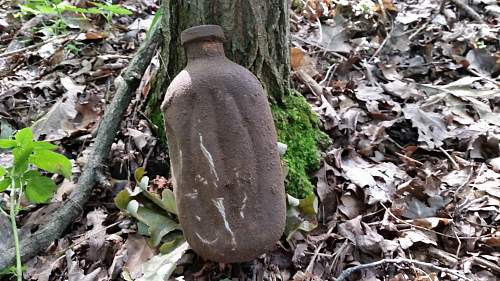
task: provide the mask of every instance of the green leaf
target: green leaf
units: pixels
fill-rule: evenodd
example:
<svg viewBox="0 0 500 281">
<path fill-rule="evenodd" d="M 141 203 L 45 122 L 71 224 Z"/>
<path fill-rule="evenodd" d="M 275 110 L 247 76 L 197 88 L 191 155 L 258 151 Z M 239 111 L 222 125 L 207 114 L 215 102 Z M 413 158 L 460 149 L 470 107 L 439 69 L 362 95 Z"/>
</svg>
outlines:
<svg viewBox="0 0 500 281">
<path fill-rule="evenodd" d="M 17 146 L 17 142 L 15 140 L 7 139 L 0 139 L 0 148 L 3 149 L 8 149 L 13 148 Z"/>
<path fill-rule="evenodd" d="M 0 192 L 3 192 L 4 191 L 10 186 L 11 182 L 11 178 L 9 177 L 5 177 L 4 179 L 0 181 Z"/>
<path fill-rule="evenodd" d="M 300 199 L 299 208 L 304 214 L 310 216 L 314 217 L 317 215 L 318 209 L 318 201 L 316 195 L 312 193 L 304 199 Z"/>
<path fill-rule="evenodd" d="M 48 142 L 44 141 L 34 141 L 33 144 L 33 149 L 36 150 L 53 150 L 57 148 L 57 146 Z"/>
<path fill-rule="evenodd" d="M 120 6 L 121 5 L 106 4 L 95 2 L 90 2 L 99 8 L 100 9 L 105 10 L 117 15 L 132 15 L 133 13 L 127 9 Z"/>
<path fill-rule="evenodd" d="M 317 207 L 317 199 L 315 194 L 311 194 L 311 195 L 303 199 L 298 199 L 288 194 L 287 195 L 288 202 L 287 207 L 286 223 L 285 230 L 286 239 L 288 242 L 296 231 L 301 230 L 307 232 L 311 231 L 317 227 L 316 219 Z"/>
<path fill-rule="evenodd" d="M 29 162 L 35 165 L 39 168 L 52 173 L 57 173 L 67 178 L 70 178 L 72 173 L 71 174 L 72 165 L 69 159 L 63 155 L 52 151 L 46 150 L 40 150 L 34 151 L 29 160 Z"/>
<path fill-rule="evenodd" d="M 21 12 L 30 13 L 34 14 L 36 15 L 41 13 L 37 10 L 32 8 L 27 5 L 25 5 L 19 4 L 20 9 L 21 7 Z"/>
<path fill-rule="evenodd" d="M 162 193 L 162 203 L 163 203 L 161 207 L 165 209 L 167 211 L 174 214 L 178 214 L 176 206 L 175 197 L 172 190 L 169 189 L 165 189 Z"/>
<path fill-rule="evenodd" d="M 168 189 L 166 189 L 162 192 L 162 196 L 161 200 L 157 195 L 152 193 L 145 189 L 142 189 L 142 194 L 147 198 L 160 207 L 168 212 L 173 214 L 177 214 L 176 204 L 175 202 L 175 198 L 172 191 Z"/>
<path fill-rule="evenodd" d="M 171 252 L 169 254 L 153 256 L 150 260 L 143 264 L 143 276 L 136 281 L 162 281 L 167 280 L 174 271 L 176 267 L 176 263 L 180 260 L 184 253 L 189 247 L 188 243 L 185 242 L 181 244 Z"/>
<path fill-rule="evenodd" d="M 31 144 L 33 141 L 33 136 L 32 129 L 28 127 L 20 130 L 15 134 L 15 139 L 19 145 L 24 146 Z"/>
<path fill-rule="evenodd" d="M 30 202 L 37 203 L 45 203 L 49 201 L 52 197 L 56 189 L 56 184 L 49 178 L 41 175 L 36 171 L 30 171 L 26 173 L 24 177 L 27 182 L 25 193 L 26 197 Z"/>
<path fill-rule="evenodd" d="M 102 11 L 98 8 L 93 7 L 91 8 L 87 8 L 85 13 L 92 14 L 102 14 Z"/>
<path fill-rule="evenodd" d="M 138 220 L 143 223 L 149 227 L 149 232 L 153 246 L 158 246 L 165 235 L 174 230 L 179 229 L 179 225 L 171 219 L 159 213 L 145 207 L 141 206 L 137 200 L 131 200 L 128 204 L 127 208 L 127 212 Z"/>
<path fill-rule="evenodd" d="M 166 237 L 167 242 L 162 243 L 162 244 L 159 249 L 160 253 L 162 254 L 166 254 L 170 252 L 174 249 L 180 244 L 185 242 L 185 238 L 182 233 L 183 232 L 178 231 L 177 232 L 173 232 Z"/>
<path fill-rule="evenodd" d="M 28 145 L 23 147 L 18 147 L 12 150 L 12 153 L 14 157 L 14 164 L 13 171 L 14 169 L 14 174 L 18 174 L 23 173 L 28 169 L 28 161 L 31 154 L 33 150 L 32 149 L 31 144 Z"/>
<path fill-rule="evenodd" d="M 128 191 L 126 190 L 122 190 L 115 196 L 114 201 L 115 205 L 120 209 L 124 211 L 127 209 L 127 206 L 131 199 L 131 196 L 130 196 Z"/>
<path fill-rule="evenodd" d="M 44 5 L 38 5 L 34 8 L 37 10 L 41 13 L 44 14 L 57 14 L 57 10 L 52 6 Z"/>
<path fill-rule="evenodd" d="M 149 27 L 146 33 L 146 36 L 149 37 L 151 32 L 156 25 L 157 23 L 158 25 L 159 21 L 163 15 L 163 9 L 158 9 L 160 10 L 157 10 L 153 19 L 150 26 Z"/>
<path fill-rule="evenodd" d="M 137 168 L 134 172 L 135 181 L 138 182 L 140 182 L 142 178 L 146 173 L 146 170 L 142 167 L 138 167 L 140 168 Z"/>
</svg>

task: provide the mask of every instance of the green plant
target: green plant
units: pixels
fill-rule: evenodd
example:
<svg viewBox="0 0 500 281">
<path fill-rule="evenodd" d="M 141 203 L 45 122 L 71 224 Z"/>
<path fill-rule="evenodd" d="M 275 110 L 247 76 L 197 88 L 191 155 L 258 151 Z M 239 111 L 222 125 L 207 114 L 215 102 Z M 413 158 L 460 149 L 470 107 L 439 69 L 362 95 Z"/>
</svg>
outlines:
<svg viewBox="0 0 500 281">
<path fill-rule="evenodd" d="M 153 247 L 159 247 L 159 254 L 154 256 L 147 262 L 143 265 L 144 273 L 143 277 L 137 280 L 141 281 L 148 280 L 148 281 L 165 280 L 169 278 L 175 268 L 175 264 L 181 257 L 188 247 L 177 219 L 177 212 L 174 194 L 170 189 L 166 188 L 160 192 L 151 192 L 149 189 L 149 177 L 145 176 L 146 172 L 143 168 L 138 168 L 134 173 L 136 183 L 135 188 L 131 189 L 127 188 L 119 192 L 116 196 L 114 200 L 117 207 L 129 215 L 137 220 L 138 234 L 149 237 L 148 244 Z M 122 273 L 122 277 L 126 280 L 132 280 L 125 269 Z"/>
<path fill-rule="evenodd" d="M 74 42 L 68 41 L 70 42 L 66 43 L 64 47 L 65 51 L 71 53 L 75 55 L 79 55 L 82 49 L 85 44 L 82 43 L 77 41 L 72 41 Z"/>
<path fill-rule="evenodd" d="M 22 268 L 19 245 L 19 238 L 17 229 L 16 218 L 20 210 L 21 199 L 24 197 L 29 201 L 33 203 L 46 203 L 51 199 L 56 189 L 56 185 L 52 179 L 41 174 L 40 170 L 61 175 L 67 178 L 71 177 L 71 170 L 72 166 L 70 160 L 63 155 L 53 151 L 58 147 L 45 141 L 34 141 L 31 128 L 24 128 L 16 133 L 13 139 L 0 139 L 0 149 L 5 149 L 10 150 L 13 158 L 11 167 L 4 167 L 0 166 L 0 192 L 10 190 L 10 196 L 7 208 L 8 212 L 3 209 L 0 202 L 0 213 L 6 216 L 10 219 L 16 252 L 16 269 L 15 273 L 18 281 L 22 281 Z"/>
<path fill-rule="evenodd" d="M 95 6 L 87 8 L 75 6 L 61 0 L 26 0 L 25 4 L 18 4 L 21 10 L 21 14 L 57 14 L 61 20 L 63 19 L 62 14 L 64 12 L 71 12 L 84 15 L 89 14 L 97 14 L 102 15 L 109 23 L 114 15 L 131 15 L 133 13 L 127 9 L 117 4 L 112 4 L 105 2 L 88 2 Z"/>
</svg>

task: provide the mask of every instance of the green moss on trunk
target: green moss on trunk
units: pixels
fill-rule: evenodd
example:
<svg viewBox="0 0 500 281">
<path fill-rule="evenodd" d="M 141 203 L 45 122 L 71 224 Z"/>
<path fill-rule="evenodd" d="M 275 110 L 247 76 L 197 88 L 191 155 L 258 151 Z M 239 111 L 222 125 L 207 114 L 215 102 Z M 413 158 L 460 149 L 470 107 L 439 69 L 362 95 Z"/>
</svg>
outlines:
<svg viewBox="0 0 500 281">
<path fill-rule="evenodd" d="M 288 149 L 284 157 L 288 168 L 288 171 L 285 184 L 287 193 L 298 198 L 303 198 L 313 192 L 313 186 L 308 175 L 319 168 L 319 152 L 317 148 L 327 146 L 332 142 L 327 135 L 322 132 L 319 126 L 319 120 L 313 112 L 304 97 L 295 91 L 290 91 L 290 94 L 285 96 L 282 105 L 275 104 L 271 106 L 279 141 L 288 145 Z"/>
</svg>

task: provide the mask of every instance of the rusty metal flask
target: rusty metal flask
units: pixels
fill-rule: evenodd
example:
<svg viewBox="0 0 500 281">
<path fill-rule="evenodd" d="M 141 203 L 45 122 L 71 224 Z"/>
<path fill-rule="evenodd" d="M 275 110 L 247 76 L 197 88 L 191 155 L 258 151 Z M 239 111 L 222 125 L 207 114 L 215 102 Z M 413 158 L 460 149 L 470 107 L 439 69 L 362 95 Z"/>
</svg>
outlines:
<svg viewBox="0 0 500 281">
<path fill-rule="evenodd" d="M 224 57 L 223 43 L 224 35 L 221 27 L 214 25 L 205 25 L 190 28 L 182 32 L 181 38 L 188 60 L 187 66 L 174 79 L 168 88 L 162 105 L 169 148 L 176 201 L 181 225 L 185 236 L 192 249 L 206 259 L 227 263 L 249 261 L 270 249 L 283 234 L 285 223 L 285 194 L 277 145 L 276 133 L 268 101 L 261 84 L 250 71 Z"/>
</svg>

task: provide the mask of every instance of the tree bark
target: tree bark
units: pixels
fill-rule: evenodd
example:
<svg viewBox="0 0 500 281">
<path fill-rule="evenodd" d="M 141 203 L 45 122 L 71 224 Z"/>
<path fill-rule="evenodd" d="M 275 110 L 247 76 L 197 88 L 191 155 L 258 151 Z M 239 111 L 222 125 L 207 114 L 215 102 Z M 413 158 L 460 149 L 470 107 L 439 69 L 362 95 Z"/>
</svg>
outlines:
<svg viewBox="0 0 500 281">
<path fill-rule="evenodd" d="M 186 62 L 183 48 L 180 42 L 180 35 L 183 30 L 193 26 L 205 24 L 217 24 L 223 28 L 226 36 L 225 49 L 226 56 L 235 62 L 247 68 L 259 79 L 272 102 L 280 102 L 289 91 L 289 79 L 290 69 L 288 41 L 289 26 L 288 22 L 288 0 L 196 0 L 172 1 L 165 0 L 163 4 L 162 31 L 164 38 L 161 54 L 161 66 L 154 90 L 150 95 L 145 111 L 159 128 L 159 133 L 164 132 L 159 108 L 166 90 L 171 81 L 184 67 Z"/>
</svg>

